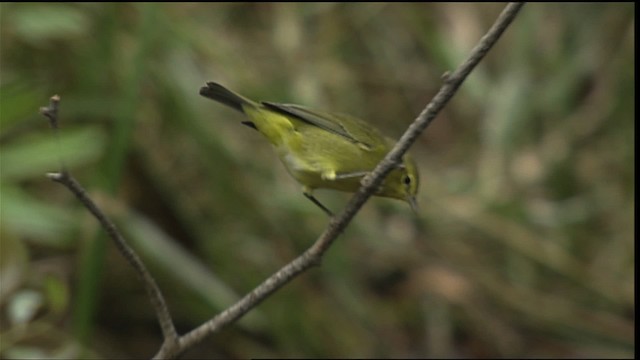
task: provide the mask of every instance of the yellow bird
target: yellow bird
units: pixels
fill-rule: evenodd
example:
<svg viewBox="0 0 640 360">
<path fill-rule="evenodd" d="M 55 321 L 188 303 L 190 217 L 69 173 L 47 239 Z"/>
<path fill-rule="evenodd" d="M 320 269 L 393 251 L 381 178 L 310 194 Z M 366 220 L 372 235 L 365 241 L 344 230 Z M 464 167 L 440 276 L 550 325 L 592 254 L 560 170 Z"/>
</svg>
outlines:
<svg viewBox="0 0 640 360">
<path fill-rule="evenodd" d="M 391 149 L 395 142 L 384 136 L 370 124 L 349 115 L 323 112 L 296 105 L 267 102 L 255 102 L 236 93 L 215 82 L 209 82 L 198 92 L 203 96 L 219 102 L 245 114 L 249 120 L 242 123 L 260 132 L 274 147 L 279 157 L 288 171 L 303 187 L 303 194 L 332 217 L 333 213 L 312 195 L 313 189 L 324 188 L 354 193 L 361 186 L 360 181 L 363 176 L 372 171 Z M 391 171 L 374 195 L 407 201 L 416 211 L 417 205 L 415 198 L 418 190 L 419 177 L 416 165 L 409 155 L 405 154 L 401 165 Z"/>
</svg>

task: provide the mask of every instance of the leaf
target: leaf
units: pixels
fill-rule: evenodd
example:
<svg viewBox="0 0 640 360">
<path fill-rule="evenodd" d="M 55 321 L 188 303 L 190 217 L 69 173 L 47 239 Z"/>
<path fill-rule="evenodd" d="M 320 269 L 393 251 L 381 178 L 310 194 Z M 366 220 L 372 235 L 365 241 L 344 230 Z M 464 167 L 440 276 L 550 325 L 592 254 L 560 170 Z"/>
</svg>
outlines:
<svg viewBox="0 0 640 360">
<path fill-rule="evenodd" d="M 67 168 L 87 163 L 98 158 L 104 149 L 105 137 L 97 127 L 86 127 L 79 129 L 68 129 L 60 133 L 59 139 L 50 134 L 40 135 L 24 138 L 19 142 L 15 141 L 9 144 L 2 146 L 0 154 L 0 180 L 13 180 L 44 176 L 46 172 L 59 171 L 61 159 Z"/>
<path fill-rule="evenodd" d="M 86 35 L 89 31 L 89 19 L 79 10 L 70 6 L 66 6 L 42 4 L 33 5 L 32 4 L 14 8 L 10 18 L 9 25 L 17 36 L 35 45 L 40 45 L 52 40 L 63 39 Z"/>
<path fill-rule="evenodd" d="M 59 235 L 74 226 L 75 214 L 64 210 L 55 205 L 49 205 L 30 196 L 17 187 L 6 184 L 1 184 L 0 189 L 0 212 L 2 215 L 0 221 L 3 231 L 29 238 L 36 241 L 42 241 L 46 242 L 50 245 L 64 245 L 60 243 L 64 237 Z"/>
</svg>

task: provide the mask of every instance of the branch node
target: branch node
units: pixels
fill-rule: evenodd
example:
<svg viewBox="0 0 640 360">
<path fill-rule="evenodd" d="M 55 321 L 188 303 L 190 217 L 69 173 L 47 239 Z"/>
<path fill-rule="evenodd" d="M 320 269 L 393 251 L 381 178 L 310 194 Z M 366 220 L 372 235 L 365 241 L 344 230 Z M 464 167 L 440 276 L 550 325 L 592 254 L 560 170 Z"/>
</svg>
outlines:
<svg viewBox="0 0 640 360">
<path fill-rule="evenodd" d="M 46 174 L 47 178 L 48 178 L 53 181 L 59 182 L 64 178 L 64 174 L 59 172 L 51 172 Z"/>
<path fill-rule="evenodd" d="M 441 76 L 441 81 L 442 79 L 443 83 L 448 83 L 450 81 L 451 77 L 451 72 L 449 71 L 445 71 Z"/>
<path fill-rule="evenodd" d="M 58 127 L 58 119 L 57 117 L 58 113 L 58 109 L 60 101 L 60 95 L 53 95 L 50 99 L 49 106 L 45 107 L 41 107 L 39 110 L 42 115 L 46 116 L 49 120 L 50 126 L 55 129 L 59 128 Z"/>
</svg>

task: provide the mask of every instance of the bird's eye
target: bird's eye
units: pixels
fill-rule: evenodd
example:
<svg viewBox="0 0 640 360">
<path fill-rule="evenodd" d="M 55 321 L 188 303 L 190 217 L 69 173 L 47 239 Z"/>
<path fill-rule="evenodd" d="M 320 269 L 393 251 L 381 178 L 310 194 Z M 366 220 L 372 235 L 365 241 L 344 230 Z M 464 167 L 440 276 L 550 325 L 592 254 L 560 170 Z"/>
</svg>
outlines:
<svg viewBox="0 0 640 360">
<path fill-rule="evenodd" d="M 411 183 L 411 178 L 407 175 L 405 175 L 402 180 L 405 185 L 410 185 Z"/>
</svg>

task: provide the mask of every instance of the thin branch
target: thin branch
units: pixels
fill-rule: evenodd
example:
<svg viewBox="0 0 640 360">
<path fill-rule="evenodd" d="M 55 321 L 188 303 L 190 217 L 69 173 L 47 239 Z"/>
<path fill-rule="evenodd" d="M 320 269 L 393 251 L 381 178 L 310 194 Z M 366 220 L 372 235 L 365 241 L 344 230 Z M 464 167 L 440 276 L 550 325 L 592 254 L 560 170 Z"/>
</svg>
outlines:
<svg viewBox="0 0 640 360">
<path fill-rule="evenodd" d="M 116 246 L 123 256 L 130 264 L 141 279 L 144 285 L 156 314 L 162 331 L 164 340 L 162 348 L 170 347 L 174 347 L 178 340 L 178 336 L 167 306 L 164 298 L 154 279 L 150 274 L 141 260 L 135 252 L 127 243 L 114 224 L 91 199 L 87 194 L 85 189 L 74 179 L 62 164 L 61 171 L 56 173 L 47 173 L 48 178 L 63 185 L 74 194 L 77 199 L 91 212 L 114 242 Z M 59 127 L 58 113 L 60 98 L 57 94 L 50 98 L 49 106 L 40 108 L 41 114 L 47 117 L 52 128 L 57 134 Z"/>
<path fill-rule="evenodd" d="M 351 199 L 339 217 L 332 218 L 326 230 L 309 249 L 271 276 L 240 300 L 215 317 L 180 338 L 176 348 L 163 347 L 154 358 L 175 358 L 192 346 L 223 327 L 237 320 L 295 277 L 309 268 L 320 263 L 322 256 L 335 240 L 342 232 L 390 171 L 397 165 L 404 154 L 452 97 L 469 74 L 497 41 L 521 9 L 524 3 L 510 3 L 505 8 L 489 31 L 482 38 L 472 51 L 468 59 L 452 73 L 446 76 L 443 86 L 431 101 L 410 126 L 394 147 L 372 172 L 363 179 L 363 185 Z"/>
</svg>

